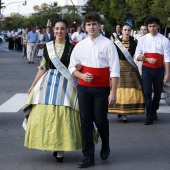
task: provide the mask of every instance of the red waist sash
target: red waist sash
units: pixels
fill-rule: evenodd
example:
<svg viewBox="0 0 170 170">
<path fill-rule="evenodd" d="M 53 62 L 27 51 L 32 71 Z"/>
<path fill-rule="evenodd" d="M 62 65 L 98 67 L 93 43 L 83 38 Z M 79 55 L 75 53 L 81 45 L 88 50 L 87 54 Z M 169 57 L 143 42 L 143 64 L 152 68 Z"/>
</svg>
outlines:
<svg viewBox="0 0 170 170">
<path fill-rule="evenodd" d="M 149 62 L 144 61 L 143 64 L 144 66 L 152 68 L 159 68 L 163 66 L 164 66 L 163 57 L 163 55 L 162 54 L 154 53 L 146 53 L 144 54 L 146 58 L 153 58 L 157 60 L 158 61 L 154 64 L 150 64 Z"/>
<path fill-rule="evenodd" d="M 109 68 L 94 68 L 90 67 L 82 66 L 81 73 L 87 73 L 87 72 L 92 74 L 93 75 L 93 79 L 91 83 L 88 83 L 81 79 L 78 79 L 78 84 L 83 86 L 94 87 L 105 87 L 110 85 L 110 73 Z"/>
</svg>

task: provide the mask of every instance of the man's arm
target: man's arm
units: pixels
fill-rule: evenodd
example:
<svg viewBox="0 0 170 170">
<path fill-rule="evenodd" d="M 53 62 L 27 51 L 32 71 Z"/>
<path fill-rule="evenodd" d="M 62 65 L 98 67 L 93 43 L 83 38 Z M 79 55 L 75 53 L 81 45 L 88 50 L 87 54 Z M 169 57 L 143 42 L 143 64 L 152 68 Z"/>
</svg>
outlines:
<svg viewBox="0 0 170 170">
<path fill-rule="evenodd" d="M 170 62 L 165 62 L 165 69 L 166 73 L 164 77 L 164 81 L 163 79 L 164 84 L 169 82 L 170 80 Z"/>
<path fill-rule="evenodd" d="M 75 76 L 75 77 L 83 80 L 88 83 L 91 83 L 93 79 L 93 75 L 92 74 L 87 72 L 85 73 L 81 73 L 80 71 L 76 70 L 73 72 L 73 76 Z"/>
<path fill-rule="evenodd" d="M 116 96 L 117 92 L 117 87 L 118 81 L 118 77 L 115 77 L 111 78 L 111 87 L 110 94 L 108 100 L 108 105 L 114 105 L 116 102 L 117 94 Z"/>
</svg>

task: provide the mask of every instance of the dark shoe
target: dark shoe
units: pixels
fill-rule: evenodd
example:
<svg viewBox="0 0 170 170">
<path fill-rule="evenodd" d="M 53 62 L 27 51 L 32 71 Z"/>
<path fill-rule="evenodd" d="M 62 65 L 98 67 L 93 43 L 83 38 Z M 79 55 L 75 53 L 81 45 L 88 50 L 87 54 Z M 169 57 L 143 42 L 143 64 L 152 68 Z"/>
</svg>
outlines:
<svg viewBox="0 0 170 170">
<path fill-rule="evenodd" d="M 159 118 L 157 116 L 157 112 L 155 112 L 153 116 L 153 120 L 155 121 Z"/>
<path fill-rule="evenodd" d="M 56 157 L 57 162 L 63 162 L 63 159 L 65 158 L 61 157 Z"/>
<path fill-rule="evenodd" d="M 33 60 L 31 63 L 34 64 Z"/>
<path fill-rule="evenodd" d="M 118 114 L 117 117 L 120 118 L 123 116 Z"/>
<path fill-rule="evenodd" d="M 27 63 L 30 64 L 32 62 L 30 61 Z"/>
<path fill-rule="evenodd" d="M 153 124 L 153 120 L 147 119 L 146 120 L 144 123 L 144 125 L 149 125 Z"/>
<path fill-rule="evenodd" d="M 94 160 L 86 159 L 84 159 L 79 165 L 78 163 L 78 168 L 87 168 L 91 166 L 94 166 L 95 164 Z"/>
<path fill-rule="evenodd" d="M 122 120 L 123 123 L 127 123 L 127 120 Z"/>
<path fill-rule="evenodd" d="M 53 153 L 54 158 L 55 157 L 57 157 L 57 152 L 55 150 Z"/>
<path fill-rule="evenodd" d="M 100 153 L 101 159 L 105 160 L 109 157 L 110 153 L 110 147 L 108 146 L 103 146 L 102 144 L 102 148 Z"/>
</svg>

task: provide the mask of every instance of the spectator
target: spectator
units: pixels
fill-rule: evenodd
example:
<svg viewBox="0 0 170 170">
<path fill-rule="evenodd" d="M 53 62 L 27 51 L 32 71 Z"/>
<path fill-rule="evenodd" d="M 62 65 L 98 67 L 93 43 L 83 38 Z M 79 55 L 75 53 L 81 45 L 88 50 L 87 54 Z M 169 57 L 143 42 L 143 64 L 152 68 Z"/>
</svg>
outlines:
<svg viewBox="0 0 170 170">
<path fill-rule="evenodd" d="M 37 46 L 38 41 L 39 43 L 38 32 L 36 32 L 36 27 L 34 26 L 33 25 L 32 29 L 28 34 L 26 42 L 27 42 L 27 54 L 28 64 L 32 63 L 33 64 L 34 62 L 35 56 L 36 58 Z"/>
<path fill-rule="evenodd" d="M 22 38 L 21 39 L 21 43 L 23 46 L 23 57 L 26 58 L 27 58 L 27 42 L 26 44 L 27 37 L 29 30 L 30 29 L 26 28 L 24 33 L 23 34 Z"/>
<path fill-rule="evenodd" d="M 117 39 L 121 40 L 120 39 L 122 38 L 122 34 L 121 25 L 117 24 L 116 27 L 116 31 L 113 33 L 112 34 L 110 38 L 113 42 Z"/>
<path fill-rule="evenodd" d="M 79 42 L 84 39 L 84 33 L 82 32 L 82 28 L 80 27 L 78 27 L 77 30 L 78 31 L 73 33 L 71 38 L 73 42 L 74 46 L 75 45 Z"/>
<path fill-rule="evenodd" d="M 110 35 L 108 31 L 104 29 L 106 28 L 105 27 L 102 23 L 101 28 L 101 34 L 107 38 L 110 39 Z"/>
</svg>

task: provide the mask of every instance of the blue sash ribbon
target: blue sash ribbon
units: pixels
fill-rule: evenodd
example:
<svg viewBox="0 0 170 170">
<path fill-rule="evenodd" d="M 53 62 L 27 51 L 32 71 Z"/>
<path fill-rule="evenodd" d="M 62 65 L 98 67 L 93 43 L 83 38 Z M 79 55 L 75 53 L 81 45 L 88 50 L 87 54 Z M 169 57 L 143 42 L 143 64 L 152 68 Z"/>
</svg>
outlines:
<svg viewBox="0 0 170 170">
<path fill-rule="evenodd" d="M 66 67 L 62 64 L 58 58 L 56 53 L 54 47 L 53 41 L 49 41 L 51 42 L 46 43 L 47 50 L 49 55 L 49 57 L 54 66 L 58 69 L 63 76 L 70 81 L 72 85 L 76 88 L 77 86 L 77 79 L 73 76 L 72 76 Z"/>
<path fill-rule="evenodd" d="M 131 65 L 139 72 L 137 65 L 136 65 L 131 56 L 131 55 L 127 49 L 126 51 L 126 49 L 121 42 L 117 39 L 116 41 L 115 39 L 115 43 L 124 55 Z"/>
</svg>

